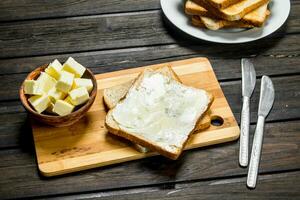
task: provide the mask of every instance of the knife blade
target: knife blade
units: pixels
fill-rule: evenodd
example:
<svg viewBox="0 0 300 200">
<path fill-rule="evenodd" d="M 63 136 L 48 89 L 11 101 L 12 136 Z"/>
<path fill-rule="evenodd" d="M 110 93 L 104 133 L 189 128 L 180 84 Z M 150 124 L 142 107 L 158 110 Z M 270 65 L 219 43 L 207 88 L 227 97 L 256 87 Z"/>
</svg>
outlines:
<svg viewBox="0 0 300 200">
<path fill-rule="evenodd" d="M 242 96 L 251 97 L 252 94 L 255 87 L 256 81 L 256 73 L 253 65 L 251 61 L 248 59 L 243 58 L 241 61 L 242 71 Z"/>
<path fill-rule="evenodd" d="M 256 79 L 256 73 L 253 64 L 247 59 L 243 59 L 241 60 L 242 72 L 242 88 L 243 104 L 241 114 L 241 126 L 240 145 L 239 158 L 239 162 L 242 167 L 247 167 L 248 163 L 249 141 L 249 136 L 250 114 L 250 98 L 252 94 L 255 87 Z"/>
<path fill-rule="evenodd" d="M 268 76 L 263 76 L 262 78 L 261 85 L 260 96 L 258 112 L 258 117 L 252 148 L 250 162 L 248 171 L 247 182 L 247 186 L 250 188 L 254 188 L 256 187 L 258 171 L 261 154 L 262 145 L 263 141 L 263 136 L 265 119 L 269 113 L 273 105 L 275 97 L 275 93 L 273 84 L 271 80 Z"/>
<path fill-rule="evenodd" d="M 266 117 L 269 113 L 273 105 L 275 97 L 274 87 L 272 82 L 270 78 L 267 76 L 263 76 L 262 78 L 260 96 L 259 107 L 258 111 L 258 115 L 261 116 Z"/>
</svg>

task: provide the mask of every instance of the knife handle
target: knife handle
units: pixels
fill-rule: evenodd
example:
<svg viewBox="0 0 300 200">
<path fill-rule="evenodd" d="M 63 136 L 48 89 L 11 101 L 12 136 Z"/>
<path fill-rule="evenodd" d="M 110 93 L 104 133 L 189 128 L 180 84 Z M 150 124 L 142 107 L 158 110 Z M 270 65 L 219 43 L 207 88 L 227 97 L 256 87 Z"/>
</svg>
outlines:
<svg viewBox="0 0 300 200">
<path fill-rule="evenodd" d="M 251 154 L 250 162 L 248 172 L 247 182 L 247 186 L 250 188 L 255 188 L 256 186 L 258 171 L 261 154 L 263 138 L 264 125 L 265 121 L 265 117 L 261 116 L 259 116 L 258 119 L 254 136 Z"/>
<path fill-rule="evenodd" d="M 249 134 L 250 116 L 250 110 L 249 106 L 250 102 L 250 98 L 245 96 L 243 98 L 243 103 L 241 115 L 241 128 L 240 143 L 239 160 L 239 164 L 243 167 L 247 167 L 248 165 L 248 158 L 249 138 Z"/>
</svg>

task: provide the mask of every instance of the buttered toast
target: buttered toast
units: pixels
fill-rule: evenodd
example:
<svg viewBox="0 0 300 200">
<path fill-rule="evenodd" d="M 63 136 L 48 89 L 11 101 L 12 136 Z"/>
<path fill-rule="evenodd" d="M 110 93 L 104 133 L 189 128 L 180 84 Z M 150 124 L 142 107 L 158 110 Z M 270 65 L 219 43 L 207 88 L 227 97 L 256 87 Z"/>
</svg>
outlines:
<svg viewBox="0 0 300 200">
<path fill-rule="evenodd" d="M 134 82 L 136 80 L 134 79 L 119 85 L 104 89 L 103 94 L 103 98 L 104 102 L 108 109 L 110 109 L 114 108 L 119 101 L 124 98 L 128 91 Z M 200 120 L 197 125 L 195 129 L 195 133 L 200 131 L 206 129 L 210 127 L 210 116 L 209 114 L 205 114 Z M 170 77 L 179 82 L 181 82 L 179 78 L 176 74 L 172 69 L 171 67 L 164 67 L 157 70 L 162 71 L 164 71 L 164 74 Z M 145 153 L 149 151 L 149 149 L 137 144 L 134 144 L 134 147 L 139 151 L 143 153 Z"/>
<path fill-rule="evenodd" d="M 213 96 L 204 90 L 194 88 L 186 86 L 164 74 L 164 72 L 147 69 L 137 79 L 126 95 L 126 97 L 122 100 L 112 109 L 108 113 L 106 117 L 106 126 L 111 133 L 125 138 L 133 142 L 137 143 L 172 159 L 177 159 L 184 147 L 190 135 L 194 130 L 201 117 L 209 108 L 213 100 Z"/>
</svg>

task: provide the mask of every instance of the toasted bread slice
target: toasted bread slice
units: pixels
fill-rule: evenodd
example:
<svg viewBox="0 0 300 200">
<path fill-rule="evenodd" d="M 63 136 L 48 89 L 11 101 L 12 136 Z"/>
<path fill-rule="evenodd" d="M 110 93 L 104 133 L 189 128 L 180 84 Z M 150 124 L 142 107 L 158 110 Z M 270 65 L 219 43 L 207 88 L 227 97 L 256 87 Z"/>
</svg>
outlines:
<svg viewBox="0 0 300 200">
<path fill-rule="evenodd" d="M 208 3 L 212 6 L 218 9 L 223 9 L 240 1 L 242 0 L 207 0 Z"/>
<path fill-rule="evenodd" d="M 128 91 L 134 82 L 136 80 L 134 79 L 125 83 L 108 88 L 104 89 L 103 96 L 104 102 L 109 109 L 111 109 L 116 106 L 117 103 L 123 98 L 124 98 Z M 210 124 L 211 120 L 209 115 L 205 114 L 201 119 L 197 125 L 195 132 L 198 132 L 206 129 L 210 127 Z M 175 72 L 169 67 L 164 67 L 163 70 L 168 71 L 166 74 L 179 82 L 181 82 L 179 78 Z M 139 151 L 143 153 L 145 153 L 149 151 L 149 149 L 140 145 L 134 143 L 134 147 Z M 199 20 L 203 27 L 204 27 L 204 24 Z M 160 71 L 163 69 L 159 69 Z"/>
<path fill-rule="evenodd" d="M 108 88 L 104 89 L 103 94 L 103 96 L 104 102 L 109 109 L 111 109 L 116 106 L 116 105 L 121 99 L 125 97 L 128 91 L 133 84 L 135 80 L 136 79 L 134 79 L 125 83 Z M 198 131 L 208 128 L 210 125 L 210 117 L 205 115 L 201 121 L 202 123 L 198 125 L 197 130 Z M 180 82 L 181 82 L 179 78 L 175 72 L 169 67 L 165 67 L 158 70 L 164 70 L 165 74 Z M 146 153 L 150 151 L 149 149 L 138 144 L 134 144 L 134 146 L 139 152 Z"/>
<path fill-rule="evenodd" d="M 106 126 L 111 133 L 125 138 L 135 143 L 142 145 L 167 157 L 173 159 L 177 159 L 181 152 L 190 135 L 195 129 L 197 123 L 201 117 L 209 108 L 213 100 L 213 96 L 204 90 L 188 87 L 169 77 L 162 71 L 148 69 L 141 74 L 127 93 L 125 98 L 118 103 L 114 108 L 109 111 L 106 117 Z"/>
<path fill-rule="evenodd" d="M 269 1 L 264 4 L 251 12 L 248 13 L 240 20 L 246 23 L 251 24 L 257 27 L 261 27 L 264 23 L 270 14 L 270 10 L 269 12 L 268 7 Z"/>
<path fill-rule="evenodd" d="M 117 85 L 109 88 L 105 88 L 103 92 L 103 99 L 106 106 L 110 109 L 111 109 L 123 98 L 124 98 L 129 89 L 132 85 L 134 83 L 134 79 L 120 85 Z"/>
<path fill-rule="evenodd" d="M 206 17 L 200 17 L 200 18 L 202 22 L 205 26 L 207 28 L 211 30 L 218 30 L 222 28 L 253 28 L 254 26 L 243 22 L 241 21 L 232 21 L 222 20 Z"/>
<path fill-rule="evenodd" d="M 243 0 L 226 8 L 222 9 L 217 9 L 209 4 L 208 2 L 207 4 L 207 0 L 193 0 L 193 1 L 206 9 L 215 16 L 230 21 L 235 21 L 239 20 L 245 16 L 248 13 L 256 9 L 266 3 L 270 1 L 268 0 Z"/>
<path fill-rule="evenodd" d="M 187 0 L 185 4 L 185 13 L 188 15 L 196 15 L 210 17 L 215 17 L 215 16 L 202 6 L 196 3 L 191 0 Z"/>
<path fill-rule="evenodd" d="M 124 98 L 130 88 L 133 84 L 135 80 L 136 79 L 134 79 L 120 85 L 117 85 L 109 88 L 105 88 L 103 92 L 103 96 L 104 102 L 109 109 L 110 109 L 114 108 L 119 101 Z M 181 82 L 181 81 L 177 75 L 171 67 L 165 67 L 157 69 L 158 71 L 162 71 L 168 76 L 179 82 Z"/>
<path fill-rule="evenodd" d="M 196 26 L 197 26 L 202 23 L 207 29 L 214 30 L 218 30 L 222 28 L 251 28 L 254 26 L 240 21 L 233 21 L 221 20 L 207 17 L 193 16 L 192 19 L 192 24 Z"/>
<path fill-rule="evenodd" d="M 257 27 L 259 27 L 263 25 L 267 18 L 267 17 L 270 13 L 267 8 L 269 2 L 266 3 L 254 10 L 246 14 L 241 20 L 247 24 L 253 25 Z M 197 15 L 205 17 L 215 18 L 215 19 L 219 18 L 217 16 L 213 16 L 210 12 L 200 5 L 195 3 L 190 0 L 188 0 L 186 3 L 185 12 L 190 15 Z M 243 25 L 242 23 L 238 23 L 237 25 Z M 227 23 L 225 24 L 229 24 L 231 23 Z M 194 25 L 197 26 L 197 24 Z"/>
</svg>

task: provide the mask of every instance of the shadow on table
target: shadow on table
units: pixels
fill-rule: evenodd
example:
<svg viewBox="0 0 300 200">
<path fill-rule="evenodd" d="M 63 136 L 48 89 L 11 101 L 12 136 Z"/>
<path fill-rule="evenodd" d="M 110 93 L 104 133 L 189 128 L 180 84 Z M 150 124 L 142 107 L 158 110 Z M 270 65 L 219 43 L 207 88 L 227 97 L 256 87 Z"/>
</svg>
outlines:
<svg viewBox="0 0 300 200">
<path fill-rule="evenodd" d="M 21 150 L 27 153 L 29 153 L 33 155 L 35 155 L 35 151 L 33 138 L 31 126 L 29 117 L 27 114 L 27 117 L 23 124 L 22 123 L 21 130 L 21 134 L 19 136 L 19 141 Z"/>
<path fill-rule="evenodd" d="M 237 44 L 223 44 L 210 42 L 199 39 L 189 35 L 178 28 L 169 21 L 166 16 L 162 12 L 161 16 L 163 23 L 164 27 L 166 28 L 167 32 L 172 38 L 179 46 L 187 48 L 194 51 L 195 55 L 198 55 L 212 57 L 216 57 L 239 58 L 245 56 L 249 57 L 250 56 L 261 54 L 271 48 L 277 45 L 281 38 L 283 38 L 286 32 L 287 28 L 287 22 L 278 30 L 274 33 L 264 38 L 254 41 L 245 43 Z"/>
</svg>

